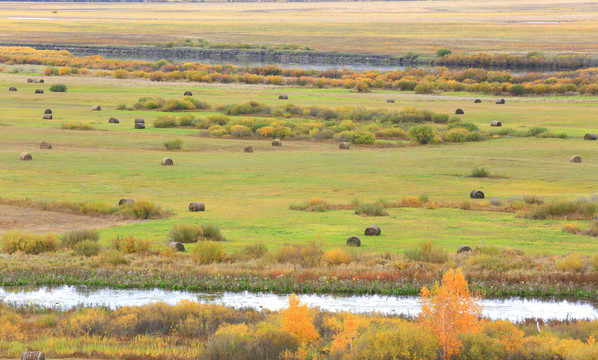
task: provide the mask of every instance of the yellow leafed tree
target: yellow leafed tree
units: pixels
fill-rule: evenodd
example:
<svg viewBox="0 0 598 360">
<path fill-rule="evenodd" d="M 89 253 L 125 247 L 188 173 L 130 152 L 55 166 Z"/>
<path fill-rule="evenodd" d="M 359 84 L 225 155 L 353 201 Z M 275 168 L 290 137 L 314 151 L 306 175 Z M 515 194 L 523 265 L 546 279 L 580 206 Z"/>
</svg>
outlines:
<svg viewBox="0 0 598 360">
<path fill-rule="evenodd" d="M 319 338 L 319 334 L 314 327 L 311 315 L 310 314 L 309 309 L 306 304 L 301 305 L 298 297 L 293 293 L 289 298 L 289 308 L 281 310 L 281 328 L 289 332 L 298 339 L 299 344 L 311 343 L 312 342 Z"/>
<path fill-rule="evenodd" d="M 459 353 L 461 345 L 460 334 L 473 332 L 478 334 L 483 328 L 480 320 L 481 312 L 480 296 L 470 293 L 467 282 L 462 273 L 461 269 L 447 271 L 443 276 L 441 287 L 437 282 L 431 289 L 423 287 L 420 294 L 420 300 L 422 308 L 419 318 L 419 323 L 426 327 L 436 336 L 441 349 L 443 358 L 447 359 Z"/>
</svg>

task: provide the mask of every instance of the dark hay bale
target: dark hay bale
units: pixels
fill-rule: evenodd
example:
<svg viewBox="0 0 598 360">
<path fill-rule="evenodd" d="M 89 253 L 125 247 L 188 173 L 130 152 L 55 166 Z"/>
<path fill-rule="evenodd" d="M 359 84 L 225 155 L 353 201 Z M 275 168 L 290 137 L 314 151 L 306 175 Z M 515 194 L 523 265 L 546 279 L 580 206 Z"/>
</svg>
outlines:
<svg viewBox="0 0 598 360">
<path fill-rule="evenodd" d="M 168 243 L 168 246 L 175 251 L 184 252 L 185 250 L 185 248 L 183 244 L 179 242 L 172 241 Z"/>
<path fill-rule="evenodd" d="M 286 95 L 279 95 L 279 99 L 282 100 L 288 100 L 288 96 Z"/>
<path fill-rule="evenodd" d="M 40 149 L 52 149 L 52 144 L 50 142 L 44 141 L 40 143 Z"/>
<path fill-rule="evenodd" d="M 185 91 L 184 96 L 192 96 L 193 95 L 191 91 Z"/>
<path fill-rule="evenodd" d="M 280 146 L 282 145 L 282 141 L 280 139 L 276 139 L 272 141 L 272 146 Z"/>
<path fill-rule="evenodd" d="M 346 244 L 348 246 L 353 246 L 357 247 L 361 246 L 361 242 L 359 238 L 355 236 L 352 236 L 347 239 Z"/>
<path fill-rule="evenodd" d="M 582 162 L 582 158 L 578 155 L 575 155 L 570 158 L 569 162 L 574 163 L 580 163 Z"/>
<path fill-rule="evenodd" d="M 50 114 L 44 114 L 43 117 L 44 120 L 49 120 L 53 119 L 53 116 Z"/>
<path fill-rule="evenodd" d="M 505 99 L 500 99 L 496 101 L 496 104 L 505 104 Z"/>
<path fill-rule="evenodd" d="M 379 236 L 381 233 L 381 231 L 379 227 L 375 225 L 371 225 L 373 226 L 368 226 L 365 230 L 364 234 L 367 236 Z"/>
<path fill-rule="evenodd" d="M 481 99 L 476 99 L 475 98 L 474 103 L 481 103 L 482 102 Z"/>
<path fill-rule="evenodd" d="M 203 202 L 191 202 L 188 207 L 189 211 L 194 212 L 201 211 L 205 211 L 205 206 Z"/>
<path fill-rule="evenodd" d="M 35 94 L 42 94 L 45 92 L 41 89 L 36 89 L 35 92 Z"/>
<path fill-rule="evenodd" d="M 145 124 L 145 122 L 143 118 L 136 118 L 135 121 L 136 125 L 138 123 Z"/>
<path fill-rule="evenodd" d="M 464 114 L 464 111 L 462 109 L 458 108 L 455 112 L 455 114 L 460 115 Z"/>
<path fill-rule="evenodd" d="M 46 109 L 44 113 L 45 114 L 53 114 L 53 111 L 50 109 Z"/>
<path fill-rule="evenodd" d="M 109 123 L 119 124 L 119 120 L 113 117 L 109 119 Z"/>
<path fill-rule="evenodd" d="M 35 351 L 30 351 L 22 353 L 21 360 L 45 360 L 45 355 L 43 352 Z"/>
<path fill-rule="evenodd" d="M 502 123 L 499 121 L 492 121 L 491 124 L 491 126 L 495 126 L 498 127 L 502 126 Z"/>
<path fill-rule="evenodd" d="M 42 79 L 38 79 L 34 82 L 39 83 L 44 83 L 44 80 Z"/>
<path fill-rule="evenodd" d="M 387 99 L 386 102 L 389 103 L 395 103 L 395 100 L 393 99 Z"/>
<path fill-rule="evenodd" d="M 350 144 L 347 142 L 341 142 L 339 145 L 339 149 L 344 149 L 346 150 L 350 148 Z"/>
<path fill-rule="evenodd" d="M 100 105 L 94 105 L 91 110 L 94 111 L 101 111 L 102 109 Z"/>
<path fill-rule="evenodd" d="M 20 159 L 24 161 L 28 161 L 32 160 L 32 158 L 31 154 L 30 154 L 26 152 L 22 152 L 20 155 Z"/>
<path fill-rule="evenodd" d="M 457 253 L 469 252 L 472 251 L 471 247 L 463 245 L 458 248 Z"/>
<path fill-rule="evenodd" d="M 597 140 L 597 136 L 596 134 L 588 133 L 586 135 L 585 133 L 584 140 Z"/>
<path fill-rule="evenodd" d="M 134 200 L 129 198 L 121 198 L 118 204 L 120 206 L 128 204 L 132 205 L 134 204 Z"/>
<path fill-rule="evenodd" d="M 172 166 L 173 164 L 173 160 L 167 157 L 163 157 L 165 158 L 162 158 L 161 163 L 162 166 Z"/>
<path fill-rule="evenodd" d="M 31 78 L 28 78 L 27 81 L 27 83 L 32 83 L 35 81 Z"/>
<path fill-rule="evenodd" d="M 249 153 L 253 153 L 253 149 L 252 146 L 245 146 L 244 148 L 244 152 Z"/>
<path fill-rule="evenodd" d="M 135 123 L 134 128 L 137 129 L 145 129 L 145 124 L 143 123 Z"/>
<path fill-rule="evenodd" d="M 10 86 L 9 91 L 13 91 L 16 92 L 17 90 L 17 88 L 15 87 L 11 87 Z"/>
<path fill-rule="evenodd" d="M 478 190 L 473 190 L 472 192 L 471 190 L 470 197 L 473 199 L 484 199 L 484 193 L 482 191 Z"/>
</svg>

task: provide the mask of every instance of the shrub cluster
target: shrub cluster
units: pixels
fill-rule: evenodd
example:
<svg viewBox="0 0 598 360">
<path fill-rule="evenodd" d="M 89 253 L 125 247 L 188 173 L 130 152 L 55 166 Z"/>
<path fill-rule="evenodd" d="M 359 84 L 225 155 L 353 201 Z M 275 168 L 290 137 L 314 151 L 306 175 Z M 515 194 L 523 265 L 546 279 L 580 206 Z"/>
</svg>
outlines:
<svg viewBox="0 0 598 360">
<path fill-rule="evenodd" d="M 45 252 L 53 252 L 57 250 L 59 245 L 59 238 L 52 234 L 44 235 L 39 235 L 22 232 L 14 231 L 5 233 L 2 237 L 3 249 L 10 254 L 20 251 L 26 254 L 39 254 Z"/>
</svg>

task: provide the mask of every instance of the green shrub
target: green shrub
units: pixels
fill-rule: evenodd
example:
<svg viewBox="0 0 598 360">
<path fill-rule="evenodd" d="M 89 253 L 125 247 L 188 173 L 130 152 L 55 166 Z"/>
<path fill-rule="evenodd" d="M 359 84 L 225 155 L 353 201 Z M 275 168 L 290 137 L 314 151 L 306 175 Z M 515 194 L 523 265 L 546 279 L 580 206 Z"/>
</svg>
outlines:
<svg viewBox="0 0 598 360">
<path fill-rule="evenodd" d="M 193 115 L 189 114 L 186 114 L 178 118 L 179 125 L 182 126 L 195 126 L 195 118 Z"/>
<path fill-rule="evenodd" d="M 357 144 L 366 144 L 371 145 L 375 143 L 375 136 L 372 132 L 366 131 L 361 131 L 359 132 L 354 134 L 350 139 L 352 143 Z"/>
<path fill-rule="evenodd" d="M 164 142 L 164 147 L 168 150 L 178 150 L 182 149 L 183 145 L 183 141 L 179 139 L 171 139 L 173 140 L 168 140 Z"/>
<path fill-rule="evenodd" d="M 520 84 L 518 84 L 510 87 L 509 92 L 514 95 L 517 96 L 523 95 L 525 93 L 525 89 L 524 85 Z"/>
<path fill-rule="evenodd" d="M 318 197 L 312 197 L 310 199 L 297 204 L 292 204 L 288 207 L 292 210 L 300 210 L 314 212 L 323 212 L 334 209 L 334 206 L 323 199 Z"/>
<path fill-rule="evenodd" d="M 55 84 L 50 87 L 49 91 L 54 92 L 66 92 L 67 90 L 67 86 L 64 84 Z"/>
<path fill-rule="evenodd" d="M 243 252 L 245 254 L 250 258 L 255 259 L 260 258 L 268 252 L 266 251 L 268 251 L 266 247 L 262 242 L 257 242 L 259 243 L 250 244 L 244 247 Z"/>
<path fill-rule="evenodd" d="M 448 129 L 460 128 L 465 129 L 469 131 L 475 131 L 479 130 L 478 126 L 472 123 L 467 122 L 463 122 L 459 121 L 460 122 L 454 122 L 448 125 Z"/>
<path fill-rule="evenodd" d="M 161 116 L 156 119 L 153 124 L 155 128 L 172 128 L 177 126 L 177 122 L 175 118 L 173 116 L 169 115 L 167 116 Z"/>
<path fill-rule="evenodd" d="M 231 119 L 227 116 L 220 114 L 215 114 L 217 115 L 212 115 L 207 117 L 207 120 L 210 125 L 218 125 L 223 126 L 229 123 Z"/>
<path fill-rule="evenodd" d="M 224 236 L 222 235 L 220 230 L 216 225 L 210 224 L 202 224 L 201 227 L 203 233 L 202 238 L 205 240 L 221 241 L 225 241 L 226 240 Z"/>
<path fill-rule="evenodd" d="M 458 143 L 465 142 L 468 131 L 464 129 L 452 129 L 445 133 L 445 140 L 449 142 L 454 142 Z"/>
<path fill-rule="evenodd" d="M 405 251 L 405 255 L 408 259 L 416 261 L 428 262 L 435 263 L 444 263 L 448 260 L 448 255 L 446 251 L 442 248 L 435 246 L 431 241 L 427 241 L 419 245 L 419 246 Z"/>
<path fill-rule="evenodd" d="M 417 94 L 429 94 L 433 93 L 434 89 L 434 85 L 432 83 L 426 82 L 425 83 L 421 83 L 417 85 L 414 89 L 414 92 Z"/>
<path fill-rule="evenodd" d="M 60 237 L 62 246 L 68 248 L 73 248 L 79 243 L 88 240 L 96 243 L 99 239 L 99 233 L 95 230 L 85 229 L 83 230 L 72 230 L 64 234 Z"/>
<path fill-rule="evenodd" d="M 62 129 L 75 130 L 95 130 L 95 129 L 92 125 L 88 124 L 84 124 L 80 122 L 70 122 L 68 123 L 63 123 L 61 126 Z"/>
<path fill-rule="evenodd" d="M 269 360 L 277 360 L 281 358 L 279 355 L 286 351 L 293 352 L 297 351 L 298 343 L 297 338 L 290 333 L 271 323 L 261 322 L 256 327 L 252 342 L 251 348 L 254 352 L 246 358 Z"/>
<path fill-rule="evenodd" d="M 11 254 L 18 251 L 28 254 L 39 254 L 45 252 L 52 252 L 56 251 L 59 245 L 59 240 L 54 234 L 49 234 L 44 236 L 22 232 L 14 231 L 5 233 L 2 237 L 2 241 L 4 248 L 4 250 Z"/>
<path fill-rule="evenodd" d="M 422 144 L 427 144 L 431 142 L 434 138 L 434 131 L 432 127 L 428 125 L 417 125 L 410 128 L 408 132 L 410 139 L 415 142 Z"/>
<path fill-rule="evenodd" d="M 479 166 L 475 166 L 472 171 L 470 175 L 470 177 L 479 178 L 484 178 L 489 176 L 491 174 L 490 173 L 485 167 Z"/>
<path fill-rule="evenodd" d="M 224 247 L 222 244 L 212 241 L 202 241 L 197 243 L 197 246 L 191 251 L 191 255 L 201 264 L 220 263 L 224 258 L 225 252 Z"/>
<path fill-rule="evenodd" d="M 439 48 L 436 52 L 436 56 L 439 57 L 441 57 L 452 54 L 452 51 L 448 49 L 444 48 L 440 49 Z"/>
<path fill-rule="evenodd" d="M 100 244 L 97 243 L 97 241 L 91 240 L 82 240 L 84 241 L 78 243 L 74 246 L 74 250 L 77 255 L 89 257 L 98 255 L 100 251 Z"/>
<path fill-rule="evenodd" d="M 370 204 L 364 203 L 355 207 L 355 213 L 362 216 L 387 216 L 388 214 L 387 212 L 382 205 L 378 204 Z"/>
<path fill-rule="evenodd" d="M 106 254 L 106 258 L 105 258 L 107 262 L 113 265 L 120 265 L 127 264 L 127 260 L 126 259 L 122 253 L 116 250 L 112 250 Z"/>
<path fill-rule="evenodd" d="M 175 241 L 183 243 L 191 243 L 196 242 L 202 239 L 203 233 L 201 226 L 199 226 L 188 224 L 181 223 L 179 224 L 175 224 L 169 233 L 169 238 L 171 241 Z"/>
<path fill-rule="evenodd" d="M 543 127 L 539 127 L 535 126 L 537 127 L 532 127 L 528 129 L 528 135 L 531 136 L 539 136 L 539 135 L 548 131 L 548 129 Z"/>
</svg>

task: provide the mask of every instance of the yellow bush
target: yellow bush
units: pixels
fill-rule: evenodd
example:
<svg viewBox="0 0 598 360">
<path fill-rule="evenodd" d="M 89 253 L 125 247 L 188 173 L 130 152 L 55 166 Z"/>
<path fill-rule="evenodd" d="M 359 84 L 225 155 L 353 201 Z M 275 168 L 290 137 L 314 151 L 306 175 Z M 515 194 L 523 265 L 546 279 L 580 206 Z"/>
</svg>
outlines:
<svg viewBox="0 0 598 360">
<path fill-rule="evenodd" d="M 418 197 L 414 196 L 408 196 L 404 198 L 403 199 L 403 203 L 407 205 L 408 206 L 418 207 L 420 204 L 420 200 Z"/>
<path fill-rule="evenodd" d="M 579 254 L 575 253 L 571 253 L 565 258 L 557 262 L 556 267 L 558 270 L 572 272 L 580 272 L 585 269 L 585 265 Z"/>
<path fill-rule="evenodd" d="M 332 265 L 347 264 L 351 261 L 351 254 L 341 249 L 337 248 L 325 252 L 324 256 L 324 260 L 328 265 Z"/>
<path fill-rule="evenodd" d="M 11 254 L 18 251 L 21 251 L 27 254 L 39 254 L 45 252 L 52 252 L 56 251 L 60 243 L 59 238 L 52 234 L 48 234 L 44 236 L 22 232 L 14 231 L 3 234 L 2 240 L 5 250 Z"/>
<path fill-rule="evenodd" d="M 214 241 L 200 241 L 196 247 L 191 251 L 192 256 L 201 264 L 207 264 L 216 262 L 216 263 L 220 262 L 224 259 L 225 251 L 223 245 Z"/>
<path fill-rule="evenodd" d="M 71 72 L 71 68 L 67 66 L 63 66 L 65 67 L 60 67 L 58 70 L 58 74 L 61 76 L 70 74 Z"/>
<path fill-rule="evenodd" d="M 562 230 L 565 232 L 574 234 L 578 234 L 580 231 L 580 230 L 577 224 L 571 223 L 565 223 L 563 226 Z"/>
<path fill-rule="evenodd" d="M 128 77 L 128 73 L 126 70 L 120 69 L 114 71 L 113 76 L 118 79 L 125 79 Z"/>
<path fill-rule="evenodd" d="M 598 253 L 594 255 L 591 260 L 591 264 L 596 271 L 598 271 Z"/>
</svg>

